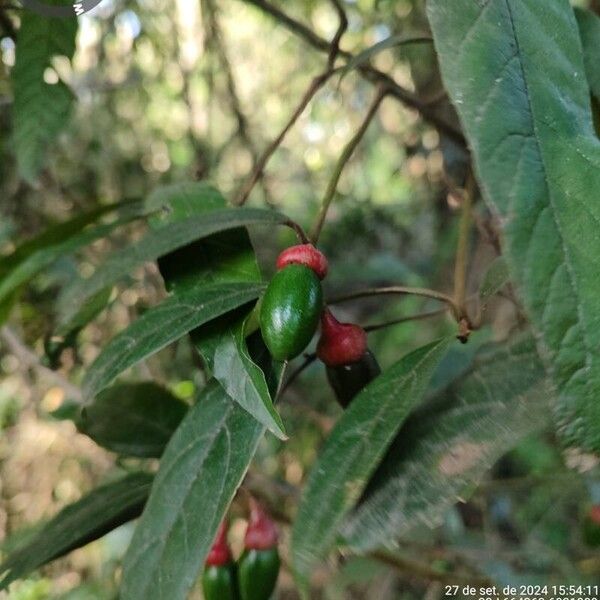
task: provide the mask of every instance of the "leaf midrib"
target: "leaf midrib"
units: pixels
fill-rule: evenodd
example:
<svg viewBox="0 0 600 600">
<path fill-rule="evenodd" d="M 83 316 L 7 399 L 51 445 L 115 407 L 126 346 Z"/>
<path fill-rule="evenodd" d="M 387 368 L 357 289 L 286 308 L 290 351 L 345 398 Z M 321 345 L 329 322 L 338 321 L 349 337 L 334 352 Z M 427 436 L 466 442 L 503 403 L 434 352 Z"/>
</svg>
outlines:
<svg viewBox="0 0 600 600">
<path fill-rule="evenodd" d="M 536 117 L 531 97 L 527 73 L 522 57 L 521 45 L 519 39 L 510 0 L 504 0 L 517 52 L 517 60 L 521 73 L 525 95 L 527 102 L 531 129 L 534 134 L 533 138 L 540 159 L 544 177 L 544 185 L 547 191 L 548 202 L 547 206 L 550 210 L 553 222 L 559 234 L 560 240 L 560 246 L 563 256 L 563 263 L 566 268 L 570 285 L 577 300 L 576 304 L 577 316 L 576 324 L 580 326 L 585 353 L 585 365 L 570 375 L 569 381 L 581 370 L 590 367 L 591 345 L 586 332 L 586 328 L 581 326 L 585 321 L 581 311 L 580 293 L 577 287 L 570 255 L 564 241 L 565 237 L 557 213 L 553 192 L 549 183 L 550 179 L 548 170 L 540 141 L 540 134 L 537 126 Z M 535 222 L 539 221 L 539 212 Z M 561 266 L 556 267 L 555 274 Z M 522 153 L 524 145 L 520 148 Z M 563 336 L 563 342 L 567 336 Z M 485 7 L 480 13 L 484 11 Z"/>
</svg>

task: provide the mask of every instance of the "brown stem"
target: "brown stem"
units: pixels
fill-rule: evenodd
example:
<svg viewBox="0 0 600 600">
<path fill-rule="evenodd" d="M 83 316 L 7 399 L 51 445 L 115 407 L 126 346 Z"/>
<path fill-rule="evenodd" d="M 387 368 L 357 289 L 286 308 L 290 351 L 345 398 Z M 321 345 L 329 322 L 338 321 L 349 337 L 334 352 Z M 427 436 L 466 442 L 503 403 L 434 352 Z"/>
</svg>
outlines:
<svg viewBox="0 0 600 600">
<path fill-rule="evenodd" d="M 339 180 L 345 166 L 349 160 L 366 132 L 380 105 L 388 90 L 384 86 L 380 85 L 363 121 L 354 135 L 350 140 L 343 150 L 334 169 L 322 201 L 320 210 L 318 215 L 310 237 L 313 243 L 317 243 L 330 206 L 335 194 Z"/>
<path fill-rule="evenodd" d="M 316 360 L 317 357 L 315 353 L 314 353 L 304 355 L 304 360 L 289 376 L 283 385 L 281 389 L 282 394 L 286 391 L 297 377 Z"/>
<path fill-rule="evenodd" d="M 338 13 L 340 21 L 338 28 L 331 43 L 327 43 L 328 57 L 326 70 L 322 73 L 313 78 L 308 88 L 305 92 L 296 108 L 279 134 L 269 145 L 257 161 L 249 177 L 238 193 L 234 202 L 237 205 L 243 205 L 246 201 L 259 178 L 263 175 L 265 167 L 273 154 L 283 141 L 286 135 L 296 122 L 317 92 L 336 71 L 334 64 L 339 51 L 339 42 L 347 27 L 347 18 L 338 0 L 331 0 Z"/>
<path fill-rule="evenodd" d="M 373 83 L 382 84 L 386 86 L 389 94 L 410 108 L 417 110 L 423 117 L 427 121 L 434 125 L 461 146 L 467 146 L 463 134 L 450 123 L 446 122 L 435 110 L 435 106 L 423 101 L 400 85 L 387 74 L 367 64 L 358 66 L 358 72 L 364 79 Z M 268 14 L 315 49 L 324 52 L 328 52 L 330 48 L 329 42 L 315 33 L 304 24 L 294 19 L 266 0 L 242 0 L 253 5 Z M 338 54 L 349 61 L 354 58 L 354 54 L 341 49 Z"/>
<path fill-rule="evenodd" d="M 293 229 L 297 236 L 300 243 L 305 244 L 311 242 L 307 235 L 303 229 L 299 224 L 292 220 L 288 219 L 283 224 Z"/>
<path fill-rule="evenodd" d="M 426 288 L 418 288 L 402 286 L 389 286 L 378 288 L 368 288 L 330 299 L 327 301 L 330 305 L 364 297 L 380 295 L 396 294 L 413 295 L 434 299 L 446 303 L 451 309 L 456 318 L 459 314 L 458 308 L 452 297 L 444 293 Z"/>
<path fill-rule="evenodd" d="M 423 320 L 444 314 L 447 310 L 447 307 L 444 308 L 427 312 L 418 313 L 380 323 L 367 326 L 364 327 L 365 331 L 369 332 L 378 330 L 406 322 Z"/>
<path fill-rule="evenodd" d="M 224 44 L 223 35 L 216 8 L 211 0 L 205 0 L 206 4 L 207 20 L 211 30 L 211 39 L 214 46 L 216 55 L 225 76 L 229 104 L 237 125 L 236 134 L 250 153 L 252 160 L 252 169 L 256 166 L 259 159 L 259 154 L 256 143 L 251 136 L 248 119 L 242 108 L 234 73 Z M 260 173 L 259 179 L 268 204 L 273 203 L 269 200 L 270 194 L 264 173 Z"/>
<path fill-rule="evenodd" d="M 454 301 L 459 311 L 459 317 L 468 319 L 466 312 L 465 302 L 466 294 L 466 283 L 468 260 L 470 229 L 471 231 L 471 210 L 474 193 L 475 183 L 471 170 L 467 177 L 466 188 L 462 198 L 461 212 L 454 275 Z"/>
</svg>

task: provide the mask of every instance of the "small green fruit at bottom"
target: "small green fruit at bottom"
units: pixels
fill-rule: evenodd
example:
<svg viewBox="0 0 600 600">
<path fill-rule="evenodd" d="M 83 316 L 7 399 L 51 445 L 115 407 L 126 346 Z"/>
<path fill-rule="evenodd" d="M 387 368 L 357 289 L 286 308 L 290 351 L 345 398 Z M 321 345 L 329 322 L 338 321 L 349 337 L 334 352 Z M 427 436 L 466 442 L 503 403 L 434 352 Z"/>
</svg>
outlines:
<svg viewBox="0 0 600 600">
<path fill-rule="evenodd" d="M 240 600 L 237 591 L 237 575 L 234 562 L 219 566 L 206 566 L 202 576 L 202 587 L 205 600 Z"/>
<path fill-rule="evenodd" d="M 289 360 L 299 355 L 307 346 L 314 334 L 318 324 L 323 302 L 321 283 L 314 271 L 303 265 L 291 264 L 276 273 L 269 284 L 261 303 L 260 316 L 261 332 L 266 345 L 274 359 L 281 361 Z"/>
<path fill-rule="evenodd" d="M 251 549 L 245 549 L 238 563 L 238 577 L 240 596 L 241 600 L 269 600 L 275 588 L 280 566 L 280 560 L 277 547 L 263 550 Z"/>
<path fill-rule="evenodd" d="M 357 394 L 361 392 L 364 387 L 379 375 L 381 370 L 377 361 L 371 352 L 368 349 L 359 360 L 349 364 L 338 366 L 326 367 L 326 373 L 328 381 L 335 394 L 336 398 L 342 407 L 346 408 Z"/>
<path fill-rule="evenodd" d="M 277 545 L 277 527 L 257 501 L 250 497 L 250 517 L 244 541 L 244 550 L 238 564 L 238 587 L 241 600 L 269 600 L 275 589 L 280 567 L 280 560 Z"/>
<path fill-rule="evenodd" d="M 218 530 L 214 541 L 206 560 L 205 567 L 202 576 L 202 587 L 205 600 L 239 600 L 237 585 L 237 579 L 236 566 L 233 561 L 229 547 L 227 543 L 227 526 L 224 520 Z"/>
</svg>

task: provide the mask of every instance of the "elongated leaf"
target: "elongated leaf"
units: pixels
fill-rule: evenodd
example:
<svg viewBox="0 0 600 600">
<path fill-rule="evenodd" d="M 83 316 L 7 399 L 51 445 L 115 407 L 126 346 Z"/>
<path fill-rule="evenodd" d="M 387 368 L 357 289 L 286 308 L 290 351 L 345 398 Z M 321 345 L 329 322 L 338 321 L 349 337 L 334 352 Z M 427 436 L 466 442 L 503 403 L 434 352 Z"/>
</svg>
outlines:
<svg viewBox="0 0 600 600">
<path fill-rule="evenodd" d="M 349 518 L 343 529 L 344 538 L 351 548 L 362 552 L 381 546 L 394 547 L 395 540 L 420 523 L 430 524 L 440 520 L 446 510 L 460 498 L 465 498 L 494 462 L 526 436 L 547 426 L 549 422 L 552 391 L 546 380 L 545 370 L 537 354 L 533 338 L 527 337 L 506 345 L 491 345 L 481 350 L 470 373 L 464 375 L 412 416 L 400 431 L 369 485 L 366 496 Z"/>
<path fill-rule="evenodd" d="M 428 12 L 446 86 L 457 109 L 473 151 L 478 178 L 486 199 L 503 220 L 508 265 L 536 329 L 540 332 L 540 353 L 549 361 L 560 395 L 556 406 L 560 429 L 567 442 L 592 451 L 600 451 L 600 322 L 598 268 L 600 259 L 600 204 L 595 200 L 600 184 L 600 142 L 594 132 L 577 25 L 568 0 L 541 3 L 536 0 L 501 0 L 488 2 L 428 0 Z"/>
<path fill-rule="evenodd" d="M 172 295 L 156 306 L 150 309 L 109 342 L 87 371 L 83 384 L 84 397 L 91 398 L 107 386 L 123 371 L 158 351 L 196 327 L 257 298 L 264 288 L 263 284 L 240 282 L 228 284 L 203 285 Z"/>
<path fill-rule="evenodd" d="M 501 290 L 509 281 L 509 273 L 508 266 L 503 256 L 498 257 L 489 265 L 481 282 L 479 290 L 479 296 L 481 303 L 485 305 L 489 299 Z"/>
<path fill-rule="evenodd" d="M 52 226 L 34 238 L 23 243 L 11 254 L 0 260 L 0 306 L 9 301 L 18 289 L 39 273 L 61 257 L 72 253 L 96 240 L 108 235 L 116 228 L 144 214 L 145 210 L 144 204 L 134 201 L 125 202 L 99 207 L 65 222 Z M 111 222 L 92 227 L 87 227 L 103 216 L 116 211 L 118 218 Z"/>
<path fill-rule="evenodd" d="M 369 47 L 352 58 L 343 68 L 341 72 L 341 77 L 344 77 L 348 72 L 361 66 L 369 61 L 380 52 L 395 47 L 412 44 L 425 43 L 432 43 L 432 38 L 426 34 L 416 34 L 410 35 L 402 34 L 398 34 L 389 37 Z"/>
<path fill-rule="evenodd" d="M 44 72 L 51 64 L 51 58 L 60 55 L 71 58 L 75 49 L 75 39 L 77 28 L 77 19 L 49 19 L 30 10 L 25 10 L 22 15 L 14 67 L 11 72 L 14 91 L 14 140 L 17 162 L 21 175 L 29 181 L 35 180 L 45 161 L 45 156 L 48 146 L 68 121 L 73 95 L 62 80 L 51 86 L 44 81 Z"/>
<path fill-rule="evenodd" d="M 116 385 L 99 394 L 91 403 L 83 408 L 75 423 L 80 431 L 89 436 L 102 447 L 126 456 L 145 457 L 160 457 L 169 440 L 188 410 L 187 405 L 160 386 L 150 382 Z"/>
<path fill-rule="evenodd" d="M 421 400 L 433 373 L 448 347 L 450 339 L 442 339 L 408 354 L 368 385 L 355 399 L 336 424 L 312 470 L 299 506 L 292 536 L 292 555 L 296 574 L 302 579 L 306 578 L 315 562 L 324 556 L 332 544 L 344 517 L 361 495 L 369 479 L 410 410 Z"/>
<path fill-rule="evenodd" d="M 575 13 L 584 54 L 584 63 L 586 76 L 590 87 L 591 93 L 600 101 L 600 17 L 589 10 L 579 8 L 575 8 Z"/>
<path fill-rule="evenodd" d="M 245 312 L 236 311 L 192 331 L 192 340 L 207 367 L 233 399 L 278 437 L 282 439 L 286 438 L 282 421 L 274 407 L 263 372 L 251 359 L 247 350 L 244 332 L 244 322 Z M 217 233 L 189 245 L 159 259 L 159 267 L 167 288 L 176 292 L 184 290 L 200 281 L 213 282 L 250 281 L 259 283 L 262 279 L 248 233 L 244 227 Z M 156 192 L 151 199 L 155 205 L 161 201 L 170 207 L 169 213 L 153 218 L 152 224 L 157 227 L 159 222 L 185 220 L 216 210 L 222 210 L 226 205 L 225 200 L 214 188 L 200 183 L 187 183 L 167 187 Z"/>
<path fill-rule="evenodd" d="M 23 577 L 39 567 L 99 538 L 120 525 L 139 516 L 147 499 L 152 481 L 152 475 L 141 473 L 133 473 L 119 480 L 97 488 L 75 503 L 68 506 L 62 510 L 51 520 L 40 528 L 32 538 L 9 554 L 0 566 L 0 589 L 6 588 L 11 582 Z"/>
<path fill-rule="evenodd" d="M 122 600 L 184 600 L 192 587 L 209 550 L 218 526 L 246 471 L 264 430 L 260 424 L 230 399 L 218 382 L 213 379 L 201 393 L 196 404 L 189 412 L 167 447 L 149 499 L 125 558 L 121 594 Z"/>
<path fill-rule="evenodd" d="M 224 323 L 220 319 L 209 325 L 206 331 L 192 333 L 192 341 L 201 352 L 212 374 L 221 384 L 229 396 L 280 439 L 287 439 L 282 421 L 273 404 L 264 374 L 251 358 L 246 343 L 244 318 L 230 324 Z M 215 333 L 210 335 L 211 328 Z"/>
<path fill-rule="evenodd" d="M 109 256 L 90 278 L 78 280 L 66 292 L 62 300 L 61 322 L 67 321 L 76 309 L 81 306 L 92 296 L 103 288 L 116 282 L 142 265 L 197 240 L 218 232 L 232 229 L 249 224 L 272 224 L 285 222 L 287 218 L 280 214 L 270 210 L 247 208 L 212 210 L 209 214 L 167 224 L 159 229 L 150 231 L 144 238 L 124 249 L 116 252 Z"/>
</svg>

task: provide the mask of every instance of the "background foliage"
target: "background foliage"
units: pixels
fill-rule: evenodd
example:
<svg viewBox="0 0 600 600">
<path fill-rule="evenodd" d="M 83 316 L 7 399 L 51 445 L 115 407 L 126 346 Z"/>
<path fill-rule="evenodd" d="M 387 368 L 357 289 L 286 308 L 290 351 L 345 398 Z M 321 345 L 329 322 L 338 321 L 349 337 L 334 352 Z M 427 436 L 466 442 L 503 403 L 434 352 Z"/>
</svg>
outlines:
<svg viewBox="0 0 600 600">
<path fill-rule="evenodd" d="M 244 493 L 257 494 L 281 523 L 283 564 L 278 597 L 298 598 L 298 581 L 316 598 L 443 598 L 444 584 L 595 583 L 600 572 L 600 555 L 583 540 L 580 529 L 588 507 L 600 502 L 598 405 L 597 210 L 597 156 L 599 8 L 594 2 L 539 4 L 533 0 L 448 3 L 444 0 L 378 0 L 292 2 L 189 0 L 106 1 L 80 19 L 50 20 L 14 6 L 0 6 L 0 252 L 0 457 L 0 523 L 3 582 L 11 599 L 115 598 L 120 584 L 126 597 L 202 597 L 194 582 L 222 514 L 234 495 L 232 541 L 239 552 L 244 528 Z M 456 293 L 456 246 L 467 240 L 466 300 L 475 330 L 464 347 L 454 340 L 456 323 L 434 298 L 391 294 L 364 295 L 335 306 L 340 317 L 371 327 L 369 343 L 385 372 L 344 414 L 335 403 L 320 362 L 296 360 L 286 377 L 302 366 L 274 409 L 271 399 L 281 373 L 265 358 L 257 335 L 246 340 L 248 309 L 264 288 L 279 250 L 296 241 L 291 229 L 279 226 L 288 216 L 310 231 L 324 198 L 332 201 L 319 243 L 331 262 L 324 292 L 329 299 L 369 288 L 399 285 Z M 275 150 L 241 210 L 227 210 L 225 199 L 243 200 L 254 169 L 269 148 Z M 307 106 L 276 149 L 273 142 L 303 99 Z M 466 231 L 459 215 L 468 195 L 474 202 L 472 224 Z M 337 163 L 362 123 L 364 127 L 350 161 Z M 180 553 L 183 527 L 199 542 Z M 343 33 L 337 58 L 329 49 L 336 32 Z"/>
</svg>

